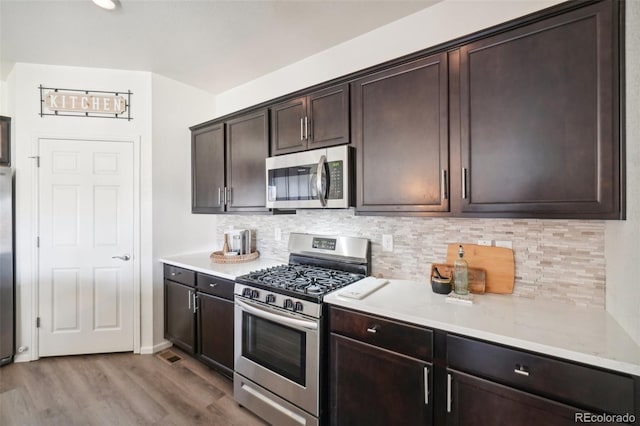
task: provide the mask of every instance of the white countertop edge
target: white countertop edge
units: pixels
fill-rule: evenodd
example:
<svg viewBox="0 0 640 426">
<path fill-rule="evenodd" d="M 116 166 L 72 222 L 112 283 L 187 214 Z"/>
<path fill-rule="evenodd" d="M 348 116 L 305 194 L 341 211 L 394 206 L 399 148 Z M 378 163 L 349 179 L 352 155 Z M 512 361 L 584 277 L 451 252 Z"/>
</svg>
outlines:
<svg viewBox="0 0 640 426">
<path fill-rule="evenodd" d="M 485 331 L 483 330 L 465 327 L 426 318 L 409 315 L 394 311 L 382 309 L 378 307 L 374 308 L 360 304 L 356 301 L 335 294 L 330 300 L 324 300 L 329 304 L 402 321 L 413 324 L 458 334 L 491 342 L 539 353 L 544 355 L 581 363 L 595 367 L 640 376 L 640 365 L 556 347 Z"/>
<path fill-rule="evenodd" d="M 209 257 L 210 252 L 196 252 L 172 256 L 168 256 L 158 259 L 159 262 L 170 265 L 230 280 L 234 280 L 239 276 L 247 274 L 254 271 L 287 263 L 277 260 L 263 257 L 259 257 L 253 261 L 234 263 L 212 263 Z"/>
</svg>

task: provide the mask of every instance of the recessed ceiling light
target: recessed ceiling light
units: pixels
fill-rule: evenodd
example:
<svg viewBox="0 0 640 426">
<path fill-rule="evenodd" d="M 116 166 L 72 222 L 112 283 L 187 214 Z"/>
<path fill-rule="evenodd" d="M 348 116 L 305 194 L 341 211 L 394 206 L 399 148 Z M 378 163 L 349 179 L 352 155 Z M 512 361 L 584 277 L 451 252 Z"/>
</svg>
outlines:
<svg viewBox="0 0 640 426">
<path fill-rule="evenodd" d="M 96 5 L 104 9 L 110 10 L 114 10 L 116 8 L 116 4 L 114 0 L 92 0 Z"/>
</svg>

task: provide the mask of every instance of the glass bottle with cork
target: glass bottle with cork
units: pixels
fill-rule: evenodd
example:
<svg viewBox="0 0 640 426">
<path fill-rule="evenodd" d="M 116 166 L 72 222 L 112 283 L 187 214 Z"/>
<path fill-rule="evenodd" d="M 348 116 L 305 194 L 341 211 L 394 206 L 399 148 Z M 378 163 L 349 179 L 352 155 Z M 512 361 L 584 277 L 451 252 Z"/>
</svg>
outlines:
<svg viewBox="0 0 640 426">
<path fill-rule="evenodd" d="M 467 261 L 463 259 L 464 253 L 463 245 L 459 245 L 458 255 L 458 259 L 454 261 L 454 293 L 458 295 L 468 295 L 468 265 Z"/>
</svg>

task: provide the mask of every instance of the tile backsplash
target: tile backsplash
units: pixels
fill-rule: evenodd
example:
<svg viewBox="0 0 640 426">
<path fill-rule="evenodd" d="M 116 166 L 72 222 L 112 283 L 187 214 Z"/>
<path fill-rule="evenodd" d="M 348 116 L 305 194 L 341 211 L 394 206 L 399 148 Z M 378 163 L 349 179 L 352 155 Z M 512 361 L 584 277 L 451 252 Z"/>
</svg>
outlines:
<svg viewBox="0 0 640 426">
<path fill-rule="evenodd" d="M 255 232 L 257 248 L 262 256 L 287 261 L 288 255 L 288 235 L 292 232 L 356 236 L 370 239 L 372 254 L 372 273 L 391 278 L 408 279 L 427 282 L 431 263 L 440 263 L 446 260 L 447 244 L 456 242 L 476 244 L 481 239 L 511 241 L 515 255 L 515 296 L 549 300 L 584 306 L 604 308 L 605 292 L 604 222 L 579 220 L 497 219 L 430 218 L 412 217 L 356 216 L 351 210 L 301 210 L 295 215 L 262 216 L 258 215 L 221 215 L 217 217 L 216 241 L 222 246 L 223 232 L 230 227 L 251 229 Z M 382 234 L 393 234 L 393 252 L 382 252 Z M 281 241 L 275 239 L 276 227 L 281 230 Z"/>
</svg>

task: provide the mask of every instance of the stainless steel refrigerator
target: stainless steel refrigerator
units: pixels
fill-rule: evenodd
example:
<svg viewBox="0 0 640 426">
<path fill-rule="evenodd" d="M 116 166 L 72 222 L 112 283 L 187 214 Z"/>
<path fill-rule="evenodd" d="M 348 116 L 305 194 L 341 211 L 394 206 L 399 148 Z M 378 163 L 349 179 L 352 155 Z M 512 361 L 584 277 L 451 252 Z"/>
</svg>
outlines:
<svg viewBox="0 0 640 426">
<path fill-rule="evenodd" d="M 7 167 L 0 167 L 0 366 L 12 363 L 15 351 L 15 280 L 14 273 L 15 269 L 14 252 L 14 190 L 12 169 Z"/>
</svg>

